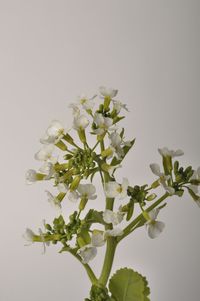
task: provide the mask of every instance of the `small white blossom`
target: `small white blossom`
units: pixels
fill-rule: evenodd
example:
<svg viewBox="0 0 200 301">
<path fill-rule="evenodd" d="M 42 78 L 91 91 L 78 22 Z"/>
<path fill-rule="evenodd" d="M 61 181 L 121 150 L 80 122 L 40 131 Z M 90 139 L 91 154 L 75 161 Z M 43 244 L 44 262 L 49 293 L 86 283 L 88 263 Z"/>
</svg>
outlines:
<svg viewBox="0 0 200 301">
<path fill-rule="evenodd" d="M 46 189 L 46 191 L 48 198 L 48 202 L 57 210 L 58 210 L 59 215 L 61 211 L 61 204 L 60 200 L 48 191 Z"/>
<path fill-rule="evenodd" d="M 63 183 L 59 183 L 57 186 L 58 191 L 61 193 L 67 193 L 68 189 L 68 188 L 67 184 Z"/>
<path fill-rule="evenodd" d="M 34 238 L 35 234 L 31 229 L 27 228 L 24 235 L 23 234 L 23 238 L 29 243 L 25 244 L 25 246 L 28 246 L 34 243 Z"/>
<path fill-rule="evenodd" d="M 65 130 L 63 126 L 59 121 L 55 120 L 53 120 L 50 125 L 47 129 L 45 134 L 43 138 L 40 139 L 40 142 L 43 144 L 55 144 L 59 142 L 63 137 L 65 133 Z"/>
<path fill-rule="evenodd" d="M 153 173 L 159 177 L 159 181 L 160 183 L 166 191 L 167 192 L 171 195 L 173 195 L 175 192 L 174 188 L 167 185 L 166 181 L 170 179 L 170 177 L 168 174 L 167 176 L 163 173 L 160 171 L 160 166 L 156 163 L 152 163 L 154 164 L 150 164 L 150 167 Z"/>
<path fill-rule="evenodd" d="M 97 248 L 91 245 L 91 244 L 87 244 L 89 245 L 86 245 L 82 247 L 77 251 L 78 255 L 80 255 L 81 258 L 83 263 L 86 264 L 93 259 L 94 259 L 94 258 L 97 254 Z"/>
<path fill-rule="evenodd" d="M 40 161 L 49 162 L 53 164 L 55 164 L 57 161 L 58 157 L 53 153 L 55 149 L 54 145 L 48 144 L 50 145 L 44 145 L 41 150 L 38 151 L 35 155 L 35 159 Z"/>
<path fill-rule="evenodd" d="M 105 244 L 104 233 L 102 231 L 94 230 L 91 237 L 91 242 L 92 246 L 96 247 L 100 247 L 104 245 Z"/>
<path fill-rule="evenodd" d="M 113 98 L 117 95 L 118 91 L 118 90 L 111 88 L 106 88 L 105 86 L 101 86 L 99 89 L 100 92 L 102 96 L 106 97 L 110 97 L 111 99 Z"/>
<path fill-rule="evenodd" d="M 73 111 L 73 115 L 75 116 L 79 116 L 80 114 L 80 110 L 78 106 L 78 104 L 72 103 L 68 106 L 68 107 L 72 109 Z"/>
<path fill-rule="evenodd" d="M 115 100 L 113 100 L 113 108 L 116 110 L 117 114 L 120 113 L 121 109 L 123 109 L 127 111 L 129 111 L 126 104 L 123 104 L 122 102 Z"/>
<path fill-rule="evenodd" d="M 81 198 L 84 198 L 92 200 L 96 199 L 98 197 L 94 194 L 96 193 L 96 189 L 94 185 L 92 184 L 79 184 L 79 185 L 77 189 L 77 190 L 79 193 Z"/>
<path fill-rule="evenodd" d="M 165 224 L 163 222 L 159 221 L 156 220 L 157 216 L 159 212 L 159 209 L 157 208 L 155 209 L 154 209 L 148 213 L 150 219 L 147 223 L 148 234 L 151 239 L 155 238 L 164 230 Z"/>
<path fill-rule="evenodd" d="M 43 174 L 46 175 L 44 179 L 47 180 L 51 178 L 54 174 L 55 173 L 54 166 L 51 162 L 44 162 L 44 164 L 40 167 L 39 171 Z"/>
<path fill-rule="evenodd" d="M 168 156 L 174 158 L 172 157 L 176 157 L 184 155 L 184 152 L 183 151 L 179 149 L 175 151 L 174 150 L 170 150 L 166 147 L 165 147 L 161 149 L 159 147 L 158 151 L 160 154 L 160 155 L 165 157 Z"/>
<path fill-rule="evenodd" d="M 123 235 L 123 230 L 120 228 L 116 227 L 111 230 L 106 230 L 105 233 L 105 238 L 109 236 L 115 237 Z"/>
<path fill-rule="evenodd" d="M 26 172 L 25 179 L 26 177 L 26 182 L 27 184 L 31 184 L 37 181 L 37 172 L 35 170 L 31 169 L 30 169 Z"/>
<path fill-rule="evenodd" d="M 82 105 L 83 109 L 87 111 L 88 110 L 92 110 L 95 104 L 94 99 L 97 95 L 95 95 L 91 98 L 89 98 L 84 94 L 81 95 L 81 97 L 80 95 L 78 100 L 81 105 Z"/>
<path fill-rule="evenodd" d="M 96 125 L 97 129 L 94 130 L 94 133 L 98 135 L 102 135 L 103 134 L 107 131 L 111 130 L 111 131 L 116 129 L 116 127 L 117 126 L 113 125 L 113 119 L 108 117 L 104 117 L 103 115 L 99 113 L 95 113 L 94 118 L 94 122 Z"/>
<path fill-rule="evenodd" d="M 84 130 L 89 124 L 89 121 L 85 115 L 76 115 L 74 118 L 73 124 L 73 128 L 78 131 L 80 130 Z"/>
<path fill-rule="evenodd" d="M 76 203 L 79 198 L 79 194 L 75 191 L 69 191 L 67 197 L 68 195 L 68 198 L 71 202 Z"/>
<path fill-rule="evenodd" d="M 123 179 L 122 184 L 118 184 L 118 183 L 114 181 L 112 182 L 105 183 L 105 193 L 107 197 L 112 198 L 116 198 L 116 197 L 121 200 L 122 199 L 124 199 L 127 195 L 127 191 L 129 184 L 128 179 L 124 178 Z"/>
<path fill-rule="evenodd" d="M 123 220 L 124 214 L 124 213 L 120 211 L 116 212 L 111 211 L 113 210 L 106 209 L 103 213 L 103 220 L 107 223 L 112 223 L 114 225 L 118 225 Z"/>
</svg>

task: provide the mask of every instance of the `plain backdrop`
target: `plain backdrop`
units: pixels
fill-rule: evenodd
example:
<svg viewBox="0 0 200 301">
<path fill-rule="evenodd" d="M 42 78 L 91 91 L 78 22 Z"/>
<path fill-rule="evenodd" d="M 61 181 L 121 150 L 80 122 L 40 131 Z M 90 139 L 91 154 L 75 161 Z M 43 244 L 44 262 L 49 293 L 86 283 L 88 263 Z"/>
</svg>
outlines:
<svg viewBox="0 0 200 301">
<path fill-rule="evenodd" d="M 0 0 L 0 105 L 1 172 L 0 247 L 0 301 L 82 300 L 87 297 L 90 286 L 84 270 L 76 260 L 67 254 L 58 254 L 59 246 L 52 246 L 48 248 L 46 255 L 41 255 L 42 245 L 35 245 L 25 248 L 22 236 L 27 226 L 37 231 L 44 217 L 50 223 L 56 212 L 49 206 L 44 190 L 50 187 L 47 183 L 25 186 L 24 173 L 29 168 L 38 168 L 39 164 L 34 159 L 34 154 L 40 148 L 39 139 L 52 119 L 59 119 L 67 127 L 71 127 L 72 117 L 67 105 L 75 100 L 80 93 L 91 95 L 98 93 L 98 86 L 103 85 L 119 89 L 118 98 L 127 104 L 130 111 L 122 124 L 126 127 L 126 139 L 136 137 L 136 145 L 125 161 L 123 168 L 116 173 L 119 181 L 126 175 L 132 185 L 150 183 L 155 179 L 149 168 L 151 162 L 162 162 L 156 148 L 166 146 L 173 149 L 182 148 L 186 154 L 179 159 L 184 166 L 192 165 L 196 169 L 200 164 L 199 122 L 200 100 L 200 2 L 196 0 L 145 0 L 111 0 L 107 1 L 81 0 L 77 1 L 61 0 Z M 165 230 L 159 238 L 151 240 L 143 228 L 128 238 L 119 246 L 113 270 L 125 266 L 133 268 L 147 277 L 151 290 L 151 301 L 185 300 L 199 301 L 200 255 L 200 210 L 186 193 L 183 198 L 171 198 L 159 218 L 167 224 Z M 103 248 L 92 264 L 97 273 L 102 264 Z M 98 199 L 95 204 L 103 209 L 103 192 L 98 188 Z M 72 209 L 74 205 L 66 204 L 66 214 Z"/>
</svg>

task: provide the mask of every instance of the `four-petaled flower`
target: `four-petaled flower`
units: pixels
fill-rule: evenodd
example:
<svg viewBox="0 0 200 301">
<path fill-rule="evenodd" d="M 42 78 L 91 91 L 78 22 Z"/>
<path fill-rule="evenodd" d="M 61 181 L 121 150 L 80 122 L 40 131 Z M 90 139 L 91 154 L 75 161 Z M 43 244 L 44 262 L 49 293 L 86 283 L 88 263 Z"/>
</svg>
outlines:
<svg viewBox="0 0 200 301">
<path fill-rule="evenodd" d="M 47 129 L 45 134 L 43 138 L 40 139 L 40 142 L 43 144 L 57 144 L 63 137 L 65 133 L 65 130 L 62 124 L 57 120 L 53 120 L 50 125 Z"/>
<path fill-rule="evenodd" d="M 127 178 L 123 178 L 122 184 L 120 184 L 114 181 L 112 182 L 105 183 L 105 188 L 104 188 L 106 196 L 109 198 L 117 198 L 121 200 L 125 198 L 127 195 L 127 191 L 129 184 L 128 180 Z"/>
<path fill-rule="evenodd" d="M 157 208 L 155 209 L 154 209 L 149 212 L 148 211 L 149 221 L 148 219 L 147 224 L 148 234 L 151 239 L 155 238 L 164 230 L 165 224 L 163 222 L 159 221 L 156 220 L 157 216 L 159 212 L 159 209 Z"/>
<path fill-rule="evenodd" d="M 105 117 L 101 114 L 99 113 L 95 113 L 94 118 L 94 122 L 97 128 L 93 130 L 94 133 L 98 135 L 102 135 L 106 132 L 110 130 L 112 130 L 111 131 L 116 129 L 116 126 L 113 125 L 113 119 L 109 117 Z"/>
<path fill-rule="evenodd" d="M 78 131 L 80 130 L 84 130 L 89 124 L 89 121 L 85 115 L 75 115 L 74 118 L 73 124 L 73 128 Z"/>
<path fill-rule="evenodd" d="M 100 92 L 102 96 L 111 98 L 111 99 L 115 97 L 117 95 L 118 91 L 118 90 L 112 88 L 108 88 L 104 86 L 101 86 L 99 89 Z"/>
<path fill-rule="evenodd" d="M 53 146 L 55 145 L 50 144 L 48 145 L 44 145 L 35 155 L 35 159 L 39 161 L 49 162 L 53 164 L 55 164 L 57 162 L 58 156 L 54 154 L 55 147 Z"/>
<path fill-rule="evenodd" d="M 157 163 L 152 163 L 154 164 L 150 164 L 150 167 L 153 173 L 159 177 L 159 181 L 160 183 L 166 191 L 167 192 L 171 195 L 173 195 L 175 193 L 175 189 L 172 187 L 168 186 L 166 182 L 170 179 L 170 176 L 169 175 L 165 175 L 165 174 L 161 172 L 160 167 Z"/>
<path fill-rule="evenodd" d="M 81 198 L 90 199 L 88 200 L 93 200 L 97 198 L 96 194 L 95 196 L 96 190 L 96 189 L 94 185 L 92 184 L 79 184 L 78 188 L 77 189 L 78 193 L 79 192 Z"/>
<path fill-rule="evenodd" d="M 175 151 L 174 150 L 170 150 L 166 147 L 162 148 L 159 148 L 158 151 L 159 152 L 161 156 L 166 157 L 167 157 L 167 156 L 172 158 L 184 155 L 184 152 L 183 151 L 179 149 Z"/>
<path fill-rule="evenodd" d="M 94 258 L 97 254 L 97 248 L 91 245 L 92 244 L 88 244 L 80 248 L 77 252 L 77 253 L 81 258 L 83 263 L 86 264 L 93 259 L 94 259 Z"/>
</svg>

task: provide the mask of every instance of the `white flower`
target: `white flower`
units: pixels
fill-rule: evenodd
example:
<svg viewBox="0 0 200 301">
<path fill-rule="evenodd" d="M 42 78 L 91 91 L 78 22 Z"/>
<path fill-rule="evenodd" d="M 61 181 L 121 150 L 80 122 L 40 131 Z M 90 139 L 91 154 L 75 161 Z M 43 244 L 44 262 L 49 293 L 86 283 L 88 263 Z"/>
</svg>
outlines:
<svg viewBox="0 0 200 301">
<path fill-rule="evenodd" d="M 98 197 L 94 194 L 96 193 L 96 189 L 94 185 L 92 184 L 79 184 L 78 188 L 77 189 L 78 193 L 79 191 L 80 197 L 92 200 L 96 199 Z"/>
<path fill-rule="evenodd" d="M 123 221 L 124 213 L 120 211 L 116 212 L 111 211 L 113 210 L 106 209 L 103 213 L 103 220 L 107 223 L 113 223 L 111 224 L 116 225 L 120 223 L 121 223 L 122 219 Z"/>
<path fill-rule="evenodd" d="M 69 191 L 68 194 L 68 198 L 71 202 L 76 203 L 79 198 L 79 194 L 75 191 Z"/>
<path fill-rule="evenodd" d="M 98 135 L 101 135 L 105 133 L 106 131 L 111 130 L 115 130 L 116 128 L 116 126 L 113 126 L 113 122 L 112 118 L 106 117 L 103 116 L 103 115 L 99 113 L 95 113 L 94 118 L 94 122 L 96 125 L 97 129 L 94 130 L 94 133 Z"/>
<path fill-rule="evenodd" d="M 43 254 L 47 253 L 46 252 L 46 246 L 49 246 L 50 244 L 50 242 L 49 241 L 45 241 L 45 239 L 44 234 L 46 234 L 42 232 L 41 228 L 39 228 L 39 232 L 41 240 L 43 244 Z M 45 221 L 44 222 L 45 224 Z"/>
<path fill-rule="evenodd" d="M 108 198 L 116 198 L 116 197 L 121 200 L 122 199 L 124 199 L 127 195 L 127 191 L 129 184 L 128 179 L 124 178 L 123 179 L 122 184 L 118 184 L 118 183 L 114 181 L 112 182 L 105 183 L 105 193 Z"/>
<path fill-rule="evenodd" d="M 179 149 L 175 151 L 174 150 L 170 150 L 166 147 L 165 147 L 161 149 L 159 147 L 158 151 L 161 155 L 162 156 L 167 157 L 165 156 L 173 157 L 171 158 L 184 155 L 184 152 L 183 151 Z"/>
<path fill-rule="evenodd" d="M 80 114 L 80 110 L 78 106 L 78 104 L 71 103 L 68 107 L 72 109 L 73 111 L 73 115 L 75 116 L 79 116 Z"/>
<path fill-rule="evenodd" d="M 159 209 L 157 208 L 149 212 L 148 214 L 150 218 L 151 219 L 147 222 L 148 234 L 151 239 L 152 237 L 152 239 L 157 237 L 164 229 L 165 225 L 164 223 L 160 221 L 156 221 L 157 216 L 159 212 Z"/>
<path fill-rule="evenodd" d="M 124 155 L 124 151 L 122 147 L 123 143 L 123 141 L 121 137 L 117 132 L 114 132 L 110 134 L 111 146 L 114 150 L 114 151 L 119 159 L 121 159 Z"/>
<path fill-rule="evenodd" d="M 100 247 L 104 245 L 105 244 L 104 233 L 102 231 L 94 230 L 91 237 L 91 242 L 92 246 L 96 247 Z"/>
<path fill-rule="evenodd" d="M 60 200 L 48 191 L 46 189 L 46 192 L 48 197 L 48 201 L 57 211 L 58 209 L 58 213 L 62 212 L 61 211 L 61 204 Z"/>
<path fill-rule="evenodd" d="M 40 168 L 39 170 L 41 173 L 46 175 L 44 179 L 47 180 L 51 178 L 55 172 L 54 167 L 54 165 L 50 162 L 45 162 Z"/>
<path fill-rule="evenodd" d="M 93 259 L 94 259 L 94 258 L 97 254 L 97 248 L 91 245 L 91 244 L 87 244 L 89 245 L 86 245 L 82 247 L 77 251 L 78 255 L 80 255 L 81 258 L 83 263 L 86 264 Z"/>
<path fill-rule="evenodd" d="M 80 130 L 84 130 L 89 124 L 89 121 L 85 115 L 76 115 L 74 118 L 73 124 L 73 128 L 78 131 Z"/>
<path fill-rule="evenodd" d="M 26 177 L 26 182 L 27 184 L 31 184 L 37 181 L 37 172 L 35 170 L 31 169 L 30 169 L 26 172 L 25 179 Z"/>
<path fill-rule="evenodd" d="M 88 98 L 85 94 L 82 94 L 81 97 L 80 95 L 78 100 L 81 105 L 82 105 L 83 109 L 87 111 L 88 110 L 92 110 L 95 104 L 93 100 L 94 100 L 94 98 L 98 95 L 94 95 L 92 98 Z"/>
<path fill-rule="evenodd" d="M 105 86 L 101 86 L 99 89 L 99 90 L 102 96 L 103 95 L 105 97 L 110 97 L 111 99 L 115 97 L 117 95 L 118 91 L 118 90 L 110 88 L 106 88 Z"/>
<path fill-rule="evenodd" d="M 63 183 L 59 183 L 57 186 L 58 191 L 61 193 L 67 193 L 68 189 L 68 188 L 67 184 Z"/>
<path fill-rule="evenodd" d="M 153 173 L 159 177 L 159 181 L 160 183 L 166 191 L 167 192 L 171 195 L 173 195 L 175 192 L 174 188 L 167 185 L 166 182 L 166 181 L 170 179 L 170 177 L 168 174 L 167 176 L 163 173 L 160 171 L 160 166 L 156 163 L 152 163 L 154 164 L 150 164 L 150 167 Z"/>
<path fill-rule="evenodd" d="M 113 100 L 113 108 L 116 110 L 117 114 L 120 113 L 121 109 L 126 109 L 124 110 L 129 111 L 126 104 L 123 104 L 122 102 L 115 100 Z"/>
<path fill-rule="evenodd" d="M 35 155 L 35 159 L 40 161 L 49 162 L 53 164 L 55 164 L 57 161 L 58 157 L 53 154 L 53 153 L 55 149 L 54 145 L 48 144 L 50 145 L 44 145 L 41 150 L 38 151 Z"/>
<path fill-rule="evenodd" d="M 27 244 L 24 245 L 27 246 L 28 246 L 34 243 L 34 238 L 35 234 L 31 229 L 27 228 L 24 235 L 23 234 L 23 238 L 29 243 Z"/>
<path fill-rule="evenodd" d="M 109 236 L 115 237 L 123 235 L 123 230 L 120 228 L 116 227 L 111 230 L 106 230 L 105 233 L 105 238 Z"/>
<path fill-rule="evenodd" d="M 40 141 L 43 144 L 55 144 L 59 142 L 61 140 L 65 133 L 65 130 L 63 126 L 59 121 L 55 120 L 53 120 L 50 125 L 47 129 L 45 135 Z"/>
</svg>

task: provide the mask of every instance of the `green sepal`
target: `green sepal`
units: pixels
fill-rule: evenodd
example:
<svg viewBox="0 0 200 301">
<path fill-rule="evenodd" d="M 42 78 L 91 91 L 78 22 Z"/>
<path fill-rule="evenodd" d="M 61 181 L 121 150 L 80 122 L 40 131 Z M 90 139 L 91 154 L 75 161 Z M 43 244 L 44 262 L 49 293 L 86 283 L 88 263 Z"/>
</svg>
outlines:
<svg viewBox="0 0 200 301">
<path fill-rule="evenodd" d="M 84 129 L 80 129 L 79 131 L 78 129 L 78 134 L 80 139 L 83 144 L 87 143 L 86 142 L 86 138 L 85 131 Z"/>
<path fill-rule="evenodd" d="M 60 139 L 60 141 L 58 141 L 55 145 L 60 149 L 64 151 L 66 151 L 68 149 L 64 142 L 63 143 Z"/>
<path fill-rule="evenodd" d="M 190 180 L 190 183 L 193 185 L 200 185 L 200 179 L 194 179 Z"/>
<path fill-rule="evenodd" d="M 115 124 L 124 119 L 126 117 L 124 116 L 117 116 L 113 118 L 113 124 Z"/>
<path fill-rule="evenodd" d="M 91 243 L 91 238 L 88 231 L 86 230 L 88 229 L 82 229 L 80 233 L 78 234 L 77 238 L 77 242 L 80 248 L 81 247 L 82 247 L 86 245 Z"/>
<path fill-rule="evenodd" d="M 65 134 L 63 137 L 63 139 L 67 141 L 68 143 L 74 146 L 74 141 L 72 137 L 68 134 Z"/>
<path fill-rule="evenodd" d="M 110 165 L 115 166 L 119 164 L 120 164 L 127 154 L 134 144 L 135 143 L 135 139 L 134 138 L 131 142 L 130 140 L 130 146 L 126 145 L 121 149 L 123 149 L 123 153 L 124 153 L 122 157 L 123 158 L 119 160 L 115 157 L 113 158 Z"/>
<path fill-rule="evenodd" d="M 175 196 L 176 195 L 180 197 L 182 197 L 184 193 L 184 190 L 183 189 L 179 189 L 179 190 L 175 192 Z"/>
<path fill-rule="evenodd" d="M 150 291 L 146 278 L 131 269 L 125 268 L 119 270 L 114 274 L 110 280 L 109 285 L 109 289 L 112 295 L 112 298 L 117 301 L 150 301 L 149 297 Z"/>
</svg>

